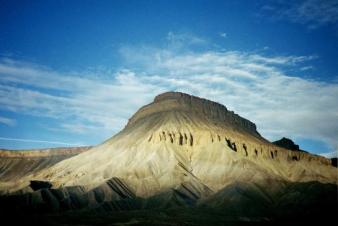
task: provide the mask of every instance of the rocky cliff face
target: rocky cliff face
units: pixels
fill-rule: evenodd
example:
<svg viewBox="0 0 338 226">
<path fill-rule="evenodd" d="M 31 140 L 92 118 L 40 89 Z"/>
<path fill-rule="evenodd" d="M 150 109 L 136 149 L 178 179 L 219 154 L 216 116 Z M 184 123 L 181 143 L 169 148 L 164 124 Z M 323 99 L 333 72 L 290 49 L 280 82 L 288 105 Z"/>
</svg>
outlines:
<svg viewBox="0 0 338 226">
<path fill-rule="evenodd" d="M 226 127 L 230 127 L 237 130 L 241 129 L 255 136 L 259 137 L 255 124 L 248 120 L 239 116 L 232 111 L 228 111 L 226 107 L 218 103 L 194 96 L 189 95 L 184 93 L 176 92 L 168 92 L 159 95 L 155 97 L 154 101 L 150 104 L 143 107 L 132 116 L 127 124 L 127 128 L 130 127 L 138 121 L 147 117 L 161 113 L 168 112 L 182 112 L 186 114 L 191 118 L 197 118 L 204 122 L 217 125 Z"/>
</svg>

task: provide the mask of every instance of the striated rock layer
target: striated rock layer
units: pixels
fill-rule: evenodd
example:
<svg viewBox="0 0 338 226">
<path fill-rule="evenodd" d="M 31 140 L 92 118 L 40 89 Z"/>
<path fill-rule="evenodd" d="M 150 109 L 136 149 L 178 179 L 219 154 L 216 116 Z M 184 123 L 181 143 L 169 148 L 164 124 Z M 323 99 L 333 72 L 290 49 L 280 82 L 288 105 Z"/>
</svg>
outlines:
<svg viewBox="0 0 338 226">
<path fill-rule="evenodd" d="M 51 166 L 65 159 L 69 158 L 86 151 L 92 147 L 89 146 L 82 147 L 78 147 L 56 148 L 40 149 L 24 150 L 12 150 L 0 149 L 0 191 L 1 189 L 1 185 L 5 183 L 17 180 L 21 178 L 30 174 L 35 173 L 43 169 Z"/>
</svg>

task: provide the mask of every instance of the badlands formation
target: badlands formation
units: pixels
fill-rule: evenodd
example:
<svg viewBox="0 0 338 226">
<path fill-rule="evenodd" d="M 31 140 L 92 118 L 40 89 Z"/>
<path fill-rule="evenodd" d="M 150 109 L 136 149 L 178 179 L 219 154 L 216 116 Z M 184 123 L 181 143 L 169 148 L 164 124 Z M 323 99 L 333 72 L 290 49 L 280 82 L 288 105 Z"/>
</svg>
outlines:
<svg viewBox="0 0 338 226">
<path fill-rule="evenodd" d="M 221 104 L 179 92 L 169 92 L 156 96 L 153 102 L 141 108 L 131 117 L 123 130 L 103 143 L 93 147 L 88 150 L 30 173 L 21 174 L 9 180 L 0 174 L 1 201 L 7 206 L 15 205 L 15 210 L 20 211 L 38 212 L 63 214 L 71 212 L 102 213 L 111 216 L 128 213 L 121 221 L 134 220 L 138 223 L 160 225 L 164 220 L 156 214 L 159 209 L 166 211 L 165 221 L 188 225 L 209 224 L 224 224 L 224 219 L 232 219 L 232 222 L 253 221 L 276 222 L 282 219 L 292 221 L 327 219 L 337 210 L 337 168 L 333 167 L 329 159 L 292 148 L 287 149 L 272 143 L 262 137 L 257 130 L 255 124 L 229 110 Z M 50 187 L 33 188 L 31 180 L 49 183 Z M 170 211 L 179 210 L 181 215 L 172 216 Z M 159 219 L 151 222 L 144 219 Z"/>
</svg>

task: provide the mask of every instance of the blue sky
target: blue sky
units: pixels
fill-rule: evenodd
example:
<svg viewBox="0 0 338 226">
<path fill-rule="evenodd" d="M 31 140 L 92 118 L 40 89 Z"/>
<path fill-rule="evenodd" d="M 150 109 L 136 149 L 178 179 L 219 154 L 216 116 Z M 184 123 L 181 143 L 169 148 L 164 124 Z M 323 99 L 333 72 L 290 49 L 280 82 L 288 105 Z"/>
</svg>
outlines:
<svg viewBox="0 0 338 226">
<path fill-rule="evenodd" d="M 98 144 L 122 129 L 131 115 L 140 107 L 149 102 L 159 93 L 170 90 L 182 91 L 217 101 L 256 123 L 261 134 L 272 141 L 284 136 L 292 138 L 304 149 L 316 153 L 335 153 L 338 148 L 338 63 L 338 4 L 336 0 L 273 1 L 36 1 L 0 1 L 0 148 L 11 148 L 15 149 Z"/>
</svg>

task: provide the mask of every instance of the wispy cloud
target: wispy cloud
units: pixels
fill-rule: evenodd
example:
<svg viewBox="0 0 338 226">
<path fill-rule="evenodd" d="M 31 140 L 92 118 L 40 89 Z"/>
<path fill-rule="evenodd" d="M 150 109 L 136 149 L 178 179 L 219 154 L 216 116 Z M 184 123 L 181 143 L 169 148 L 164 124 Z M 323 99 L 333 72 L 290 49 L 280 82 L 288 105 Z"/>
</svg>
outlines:
<svg viewBox="0 0 338 226">
<path fill-rule="evenodd" d="M 39 140 L 31 139 L 26 139 L 14 138 L 4 137 L 0 137 L 0 140 L 12 141 L 19 142 L 37 143 L 56 144 L 60 145 L 75 146 L 83 146 L 82 144 L 76 143 L 68 143 L 56 141 Z"/>
<path fill-rule="evenodd" d="M 305 67 L 301 67 L 300 70 L 303 71 L 313 70 L 315 68 L 312 66 L 303 66 Z"/>
<path fill-rule="evenodd" d="M 292 22 L 306 25 L 309 29 L 315 29 L 324 25 L 333 25 L 337 26 L 338 20 L 338 1 L 334 0 L 303 0 L 301 1 L 278 1 L 272 2 L 263 6 L 262 9 L 263 13 L 267 13 L 275 19 L 288 20 Z"/>
<path fill-rule="evenodd" d="M 11 126 L 12 127 L 16 125 L 16 120 L 14 119 L 9 118 L 0 116 L 0 123 L 4 124 L 8 126 Z"/>
<path fill-rule="evenodd" d="M 75 133 L 90 133 L 99 132 L 108 136 L 122 128 L 126 124 L 127 120 L 138 108 L 152 100 L 154 96 L 164 91 L 173 90 L 181 91 L 204 97 L 221 103 L 257 124 L 259 131 L 267 138 L 273 140 L 285 136 L 293 138 L 308 138 L 323 141 L 331 145 L 332 149 L 337 146 L 338 125 L 332 122 L 338 121 L 338 107 L 336 99 L 338 95 L 338 84 L 334 82 L 326 82 L 306 79 L 287 72 L 300 70 L 286 70 L 310 66 L 312 61 L 316 60 L 317 56 L 283 56 L 235 51 L 222 51 L 214 50 L 194 52 L 170 47 L 164 48 L 144 46 L 124 46 L 120 49 L 120 53 L 125 62 L 125 69 L 111 72 L 110 69 L 87 72 L 63 73 L 40 66 L 3 58 L 0 62 L 0 105 L 2 110 L 12 111 L 24 114 L 48 117 L 58 120 L 58 127 L 54 129 L 71 131 Z M 190 43 L 191 37 L 186 42 Z"/>
<path fill-rule="evenodd" d="M 228 33 L 222 32 L 218 35 L 220 35 L 220 37 L 225 38 L 227 38 L 228 35 L 226 34 Z"/>
<path fill-rule="evenodd" d="M 338 151 L 334 151 L 332 152 L 328 152 L 322 153 L 319 155 L 321 155 L 327 158 L 338 158 Z"/>
<path fill-rule="evenodd" d="M 123 127 L 126 121 L 128 115 L 132 114 L 140 106 L 150 100 L 153 96 L 162 91 L 155 86 L 142 83 L 133 72 L 126 70 L 119 71 L 112 74 L 100 71 L 99 74 L 88 74 L 88 72 L 81 72 L 82 76 L 80 76 L 76 73 L 71 74 L 54 71 L 47 68 L 11 60 L 2 60 L 0 63 L 0 101 L 1 109 L 29 115 L 53 118 L 60 121 L 60 128 L 68 131 L 89 133 L 97 131 L 105 131 L 107 136 Z"/>
<path fill-rule="evenodd" d="M 180 49 L 189 47 L 194 46 L 202 46 L 207 44 L 208 42 L 206 39 L 199 37 L 189 33 L 177 33 L 172 31 L 168 32 L 166 39 L 169 48 L 178 50 Z"/>
</svg>

